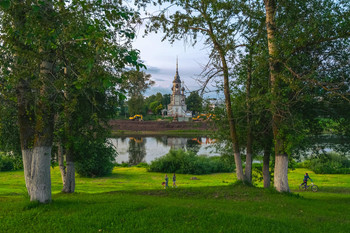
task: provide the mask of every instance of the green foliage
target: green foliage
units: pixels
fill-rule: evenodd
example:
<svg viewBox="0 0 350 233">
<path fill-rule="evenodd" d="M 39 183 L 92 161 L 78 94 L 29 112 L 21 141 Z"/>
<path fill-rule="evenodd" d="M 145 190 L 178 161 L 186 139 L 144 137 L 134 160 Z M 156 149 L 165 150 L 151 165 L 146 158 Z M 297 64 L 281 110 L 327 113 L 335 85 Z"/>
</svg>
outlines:
<svg viewBox="0 0 350 233">
<path fill-rule="evenodd" d="M 160 114 L 162 109 L 166 108 L 167 106 L 170 102 L 170 95 L 163 95 L 159 92 L 154 95 L 152 95 L 146 98 L 145 99 L 144 105 L 147 113 L 149 110 L 153 112 L 153 114 Z"/>
<path fill-rule="evenodd" d="M 194 113 L 201 113 L 203 109 L 202 104 L 203 106 L 203 100 L 199 94 L 197 93 L 199 92 L 191 92 L 189 96 L 186 98 L 186 102 L 187 108 L 188 110 L 193 112 Z"/>
<path fill-rule="evenodd" d="M 75 150 L 79 159 L 75 162 L 76 172 L 80 175 L 84 177 L 96 177 L 108 175 L 112 172 L 114 165 L 114 161 L 116 154 L 114 148 L 110 145 L 104 143 L 91 141 L 87 143 L 84 142 L 80 144 L 77 143 L 75 146 L 77 147 Z"/>
<path fill-rule="evenodd" d="M 164 156 L 155 160 L 151 163 L 149 167 L 149 171 L 156 172 L 176 173 L 185 174 L 206 174 L 222 172 L 232 172 L 234 169 L 234 164 L 230 163 L 223 159 L 219 157 L 215 157 L 197 156 L 194 152 L 190 151 L 187 152 L 180 149 L 181 150 L 172 150 Z"/>
<path fill-rule="evenodd" d="M 127 92 L 129 96 L 130 97 L 143 95 L 144 92 L 155 83 L 152 79 L 151 81 L 151 75 L 146 73 L 142 71 L 135 70 L 131 70 L 123 73 L 123 77 L 124 81 L 121 84 L 121 88 Z"/>
<path fill-rule="evenodd" d="M 0 152 L 0 171 L 9 171 L 23 169 L 23 165 L 22 160 L 20 156 L 16 156 L 8 154 L 1 154 Z"/>
<path fill-rule="evenodd" d="M 160 113 L 163 108 L 162 104 L 160 102 L 156 101 L 155 101 L 151 103 L 150 102 L 149 108 L 153 113 L 159 115 L 157 114 L 161 114 Z"/>
<path fill-rule="evenodd" d="M 345 156 L 335 153 L 324 153 L 307 160 L 303 162 L 300 166 L 303 167 L 308 168 L 315 172 L 317 174 L 350 174 L 350 160 Z"/>
<path fill-rule="evenodd" d="M 136 167 L 141 168 L 149 168 L 149 164 L 142 162 L 138 164 L 137 163 Z"/>
<path fill-rule="evenodd" d="M 145 114 L 144 109 L 144 97 L 141 95 L 134 95 L 136 96 L 132 96 L 128 101 L 128 107 L 129 115 L 132 116 L 136 115 L 137 114 Z"/>
<path fill-rule="evenodd" d="M 15 101 L 12 99 L 2 98 L 4 97 L 0 94 L 0 103 L 1 101 L 0 108 L 0 151 L 6 152 L 10 154 L 21 159 L 21 145 L 19 135 L 19 128 L 17 123 L 18 121 L 16 105 Z M 5 87 L 2 86 L 0 80 L 0 93 L 9 93 L 8 92 Z"/>
<path fill-rule="evenodd" d="M 14 166 L 13 161 L 10 157 L 6 156 L 0 156 L 0 171 L 10 171 L 14 170 Z"/>
</svg>

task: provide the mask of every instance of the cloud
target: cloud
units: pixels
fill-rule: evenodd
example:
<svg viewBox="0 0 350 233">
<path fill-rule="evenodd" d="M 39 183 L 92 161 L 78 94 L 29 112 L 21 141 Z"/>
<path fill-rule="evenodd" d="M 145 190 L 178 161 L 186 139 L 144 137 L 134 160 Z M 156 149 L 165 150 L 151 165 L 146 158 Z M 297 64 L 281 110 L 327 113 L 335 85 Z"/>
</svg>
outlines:
<svg viewBox="0 0 350 233">
<path fill-rule="evenodd" d="M 147 67 L 148 68 L 143 70 L 147 73 L 153 74 L 156 74 L 161 72 L 161 69 L 157 67 L 151 66 L 147 66 Z"/>
<path fill-rule="evenodd" d="M 157 86 L 153 86 L 155 87 L 152 87 L 146 90 L 146 91 L 144 95 L 147 96 L 153 95 L 159 92 L 164 95 L 165 94 L 171 94 L 171 89 L 170 85 L 169 87 Z"/>
</svg>

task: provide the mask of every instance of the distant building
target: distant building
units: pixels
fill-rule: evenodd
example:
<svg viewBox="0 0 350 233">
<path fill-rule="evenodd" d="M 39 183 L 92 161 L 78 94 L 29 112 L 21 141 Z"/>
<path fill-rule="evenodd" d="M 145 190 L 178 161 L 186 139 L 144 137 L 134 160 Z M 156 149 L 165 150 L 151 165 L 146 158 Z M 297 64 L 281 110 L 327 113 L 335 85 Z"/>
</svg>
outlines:
<svg viewBox="0 0 350 233">
<path fill-rule="evenodd" d="M 184 89 L 184 84 L 185 83 L 181 82 L 180 77 L 178 71 L 178 62 L 177 60 L 176 67 L 176 73 L 173 82 L 172 92 L 170 104 L 169 103 L 168 108 L 167 115 L 173 117 L 180 117 L 180 118 L 184 117 L 189 118 L 192 116 L 191 112 L 187 112 L 187 107 L 185 103 L 185 99 L 186 97 L 184 93 L 185 87 Z"/>
<path fill-rule="evenodd" d="M 215 108 L 220 106 L 224 104 L 224 101 L 223 101 L 219 99 L 213 98 L 209 98 L 207 99 L 206 99 L 208 106 L 210 109 L 211 110 L 213 111 Z"/>
</svg>

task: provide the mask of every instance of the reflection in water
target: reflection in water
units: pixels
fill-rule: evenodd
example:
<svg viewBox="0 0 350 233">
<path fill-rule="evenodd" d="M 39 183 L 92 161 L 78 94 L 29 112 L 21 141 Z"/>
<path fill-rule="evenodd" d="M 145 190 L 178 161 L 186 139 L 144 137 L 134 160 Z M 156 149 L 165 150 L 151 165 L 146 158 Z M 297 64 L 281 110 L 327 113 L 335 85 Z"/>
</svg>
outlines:
<svg viewBox="0 0 350 233">
<path fill-rule="evenodd" d="M 196 155 L 199 151 L 202 143 L 201 138 L 191 138 L 193 139 L 188 139 L 187 142 L 187 150 L 194 152 Z"/>
<path fill-rule="evenodd" d="M 149 163 L 155 159 L 163 156 L 168 153 L 170 149 L 180 149 L 192 151 L 199 155 L 217 156 L 219 155 L 212 146 L 215 141 L 205 137 L 189 138 L 178 138 L 166 136 L 160 136 L 158 137 L 134 137 L 114 138 L 110 139 L 111 143 L 115 146 L 118 154 L 115 161 L 119 163 L 126 162 L 132 164 L 136 164 L 143 162 Z M 350 145 L 349 141 L 345 142 L 341 141 L 338 139 L 333 141 L 326 137 L 323 141 L 319 140 L 318 142 L 313 144 L 317 151 L 336 151 L 339 153 L 343 148 L 345 154 L 349 157 Z M 315 152 L 308 148 L 305 150 L 300 152 L 306 157 L 308 155 Z"/>
<path fill-rule="evenodd" d="M 129 162 L 127 162 L 131 165 L 136 165 L 142 162 L 145 162 L 144 159 L 146 155 L 146 148 L 145 146 L 146 142 L 146 138 L 137 137 L 139 138 L 130 137 L 129 140 L 129 147 L 128 151 L 129 155 Z"/>
<path fill-rule="evenodd" d="M 210 145 L 211 141 L 207 138 L 179 138 L 164 136 L 158 137 L 134 137 L 114 138 L 110 139 L 111 143 L 115 146 L 119 156 L 116 157 L 116 162 L 120 163 L 125 162 L 132 164 L 137 164 L 141 162 L 149 163 L 155 159 L 163 156 L 168 153 L 170 149 L 177 149 L 190 150 L 200 155 L 216 156 L 218 155 Z"/>
<path fill-rule="evenodd" d="M 167 143 L 169 147 L 170 145 L 171 149 L 176 150 L 181 149 L 185 150 L 186 145 L 187 141 L 187 139 L 185 138 L 167 138 Z"/>
<path fill-rule="evenodd" d="M 166 136 L 158 136 L 160 137 L 155 137 L 156 141 L 166 146 L 168 146 L 168 137 Z"/>
</svg>

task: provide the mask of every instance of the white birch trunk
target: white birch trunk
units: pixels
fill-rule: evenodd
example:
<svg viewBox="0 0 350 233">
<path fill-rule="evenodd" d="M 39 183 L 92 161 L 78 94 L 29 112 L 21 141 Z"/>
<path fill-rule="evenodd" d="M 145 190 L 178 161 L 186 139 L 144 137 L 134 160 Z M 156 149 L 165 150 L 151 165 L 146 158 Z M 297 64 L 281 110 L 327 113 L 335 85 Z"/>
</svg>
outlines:
<svg viewBox="0 0 350 233">
<path fill-rule="evenodd" d="M 25 180 L 27 191 L 29 196 L 31 195 L 30 191 L 31 175 L 31 167 L 33 151 L 32 149 L 24 149 L 26 150 L 22 150 L 22 155 L 24 171 Z"/>
<path fill-rule="evenodd" d="M 58 162 L 61 175 L 62 182 L 63 184 L 63 188 L 65 185 L 66 169 L 66 168 L 64 164 L 64 158 L 63 149 L 61 145 L 58 145 Z"/>
<path fill-rule="evenodd" d="M 245 175 L 246 181 L 250 183 L 252 183 L 252 155 L 251 153 L 247 153 L 246 158 Z"/>
<path fill-rule="evenodd" d="M 245 178 L 243 174 L 243 170 L 241 157 L 239 152 L 234 152 L 235 163 L 236 165 L 236 170 L 237 180 L 243 181 L 244 183 L 245 179 Z"/>
<path fill-rule="evenodd" d="M 274 180 L 274 185 L 277 191 L 282 192 L 289 192 L 288 177 L 288 155 L 284 154 L 280 155 L 276 155 L 275 161 Z"/>
<path fill-rule="evenodd" d="M 68 193 L 73 193 L 75 190 L 75 171 L 74 162 L 67 161 L 67 167 L 65 179 L 63 190 L 63 192 Z"/>
<path fill-rule="evenodd" d="M 63 185 L 62 192 L 69 193 L 73 193 L 75 190 L 75 168 L 74 163 L 73 161 L 69 161 L 70 158 L 67 158 L 70 156 L 66 156 L 66 167 L 64 164 L 64 156 L 63 149 L 61 145 L 59 145 L 58 148 L 58 154 L 59 166 L 61 174 L 62 181 Z M 68 150 L 67 153 L 69 153 Z"/>
<path fill-rule="evenodd" d="M 38 201 L 41 203 L 47 203 L 51 201 L 51 182 L 50 171 L 51 151 L 51 147 L 47 146 L 41 146 L 43 147 L 36 146 L 33 150 L 33 154 L 31 166 L 31 179 L 29 184 L 30 196 L 30 201 Z"/>
</svg>

